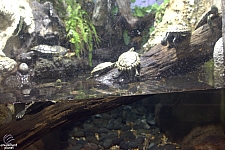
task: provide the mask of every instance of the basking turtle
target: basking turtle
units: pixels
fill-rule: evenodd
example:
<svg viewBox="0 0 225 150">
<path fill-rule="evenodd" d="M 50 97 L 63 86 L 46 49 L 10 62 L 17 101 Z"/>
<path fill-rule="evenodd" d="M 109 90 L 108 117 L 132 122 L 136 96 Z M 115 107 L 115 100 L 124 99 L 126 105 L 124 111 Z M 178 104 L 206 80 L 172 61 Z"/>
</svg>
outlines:
<svg viewBox="0 0 225 150">
<path fill-rule="evenodd" d="M 123 72 L 127 73 L 129 77 L 136 77 L 140 75 L 140 58 L 138 53 L 136 52 L 134 52 L 134 48 L 132 48 L 126 52 L 122 53 L 119 57 L 117 62 L 116 63 L 116 67 L 118 67 L 119 74 L 117 75 L 118 76 L 114 75 L 114 78 L 120 76 L 121 73 Z"/>
<path fill-rule="evenodd" d="M 90 79 L 90 78 L 99 76 L 104 73 L 105 73 L 111 69 L 115 66 L 115 63 L 109 62 L 106 62 L 98 64 L 96 67 L 95 66 L 91 72 L 91 76 L 86 79 Z"/>
<path fill-rule="evenodd" d="M 207 23 L 209 26 L 211 30 L 212 28 L 212 23 L 211 19 L 212 19 L 217 16 L 219 15 L 218 10 L 218 9 L 214 4 L 209 11 L 204 13 L 197 24 L 195 28 L 195 30 L 199 28 L 201 26 Z"/>
<path fill-rule="evenodd" d="M 37 113 L 38 112 L 39 112 L 45 108 L 51 105 L 57 103 L 54 101 L 38 102 L 33 102 L 33 101 L 28 104 L 25 104 L 24 102 L 25 108 L 26 109 L 24 109 L 18 113 L 17 112 L 16 119 L 21 119 L 25 116 L 24 115 L 28 114 L 28 115 Z"/>
<path fill-rule="evenodd" d="M 177 48 L 178 44 L 182 41 L 189 35 L 191 34 L 191 32 L 190 28 L 185 25 L 181 24 L 176 24 L 178 25 L 172 25 L 168 27 L 167 32 L 165 36 L 161 42 L 162 45 L 165 46 L 167 45 L 167 41 L 169 45 L 169 48 Z"/>
<path fill-rule="evenodd" d="M 26 53 L 21 53 L 19 57 L 21 61 L 22 60 L 28 60 L 32 59 L 32 56 L 36 55 L 42 57 L 57 56 L 57 57 L 64 56 L 68 51 L 69 50 L 61 46 L 55 45 L 56 46 L 43 45 L 40 45 L 36 46 L 30 49 L 32 50 Z"/>
</svg>

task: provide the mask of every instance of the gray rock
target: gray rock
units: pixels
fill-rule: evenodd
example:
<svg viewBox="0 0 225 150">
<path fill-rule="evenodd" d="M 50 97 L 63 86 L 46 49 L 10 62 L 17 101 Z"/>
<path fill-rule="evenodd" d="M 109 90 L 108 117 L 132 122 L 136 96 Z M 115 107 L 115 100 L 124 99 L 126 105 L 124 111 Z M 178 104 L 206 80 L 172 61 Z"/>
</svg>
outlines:
<svg viewBox="0 0 225 150">
<path fill-rule="evenodd" d="M 146 120 L 146 123 L 151 126 L 157 125 L 156 124 L 155 119 L 151 119 L 153 120 Z"/>
<path fill-rule="evenodd" d="M 73 133 L 73 136 L 76 137 L 84 137 L 84 135 L 85 135 L 83 131 L 77 131 Z"/>
<path fill-rule="evenodd" d="M 124 150 L 128 150 L 129 148 L 128 144 L 124 141 L 120 142 L 120 143 L 119 147 L 120 145 L 120 149 Z"/>
<path fill-rule="evenodd" d="M 93 150 L 98 150 L 98 145 L 94 143 L 87 143 L 84 145 L 84 149 Z"/>
<path fill-rule="evenodd" d="M 112 132 L 108 134 L 108 138 L 113 140 L 118 138 L 118 134 L 114 132 Z"/>
<path fill-rule="evenodd" d="M 103 147 L 107 149 L 109 149 L 112 145 L 112 140 L 110 139 L 106 139 L 103 143 Z"/>
<path fill-rule="evenodd" d="M 123 125 L 119 123 L 120 124 L 115 124 L 113 128 L 115 130 L 120 130 L 123 126 Z"/>
<path fill-rule="evenodd" d="M 131 130 L 131 127 L 127 125 L 124 125 L 121 129 L 121 131 L 127 131 Z"/>
<path fill-rule="evenodd" d="M 100 119 L 102 118 L 102 115 L 101 114 L 97 114 L 96 113 L 95 118 Z"/>
<path fill-rule="evenodd" d="M 17 64 L 14 60 L 7 57 L 4 57 L 0 56 L 0 83 L 2 80 L 3 79 L 11 73 L 9 72 L 11 72 L 16 68 L 16 64 Z"/>
<path fill-rule="evenodd" d="M 99 142 L 95 136 L 87 136 L 86 139 L 87 142 L 92 143 L 98 144 Z"/>
<path fill-rule="evenodd" d="M 133 110 L 132 109 L 132 107 L 128 105 L 127 105 L 122 108 L 127 111 Z"/>
<path fill-rule="evenodd" d="M 106 128 L 100 128 L 98 131 L 98 133 L 108 133 L 110 131 Z"/>
<path fill-rule="evenodd" d="M 113 128 L 113 124 L 112 123 L 108 123 L 106 127 L 107 129 L 112 130 Z"/>
<path fill-rule="evenodd" d="M 119 145 L 120 143 L 120 142 L 124 141 L 124 139 L 120 137 L 120 138 L 113 139 L 112 144 L 113 145 Z"/>
<path fill-rule="evenodd" d="M 133 141 L 129 141 L 128 144 L 130 148 L 138 148 L 138 144 L 134 139 Z"/>
<path fill-rule="evenodd" d="M 83 146 L 88 142 L 82 139 L 79 140 L 78 140 L 76 144 L 81 144 Z"/>
<path fill-rule="evenodd" d="M 125 141 L 129 141 L 137 139 L 136 138 L 136 136 L 130 131 L 124 131 L 126 132 L 121 132 L 121 133 L 120 137 L 124 138 Z"/>
<path fill-rule="evenodd" d="M 143 136 L 139 136 L 136 138 L 136 142 L 140 145 L 143 144 L 143 143 L 145 139 L 145 137 Z"/>
<path fill-rule="evenodd" d="M 80 144 L 76 144 L 76 145 L 72 147 L 72 150 L 81 150 L 83 147 L 84 146 Z"/>
</svg>

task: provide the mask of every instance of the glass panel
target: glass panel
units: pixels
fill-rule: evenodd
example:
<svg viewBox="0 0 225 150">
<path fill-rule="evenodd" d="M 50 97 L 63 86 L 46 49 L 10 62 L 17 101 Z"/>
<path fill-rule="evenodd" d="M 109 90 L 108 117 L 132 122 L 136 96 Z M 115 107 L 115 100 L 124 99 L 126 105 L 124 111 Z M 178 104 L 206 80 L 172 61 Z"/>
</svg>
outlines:
<svg viewBox="0 0 225 150">
<path fill-rule="evenodd" d="M 5 149 L 26 148 L 38 139 L 42 138 L 41 145 L 55 149 L 150 149 L 208 149 L 225 149 L 224 132 L 225 124 L 224 71 L 224 49 L 225 17 L 225 3 L 221 0 L 73 0 L 0 0 L 0 113 L 0 146 Z M 46 134 L 60 126 L 61 130 L 41 138 Z M 61 126 L 71 122 L 69 126 Z"/>
<path fill-rule="evenodd" d="M 123 1 L 115 0 L 99 0 L 91 1 L 69 0 L 51 0 L 49 3 L 44 0 L 30 2 L 18 3 L 13 11 L 7 11 L 9 6 L 5 3 L 1 2 L 1 19 L 7 22 L 1 26 L 2 37 L 1 54 L 1 74 L 0 103 L 40 101 L 53 100 L 70 100 L 111 96 L 120 96 L 164 93 L 223 88 L 224 86 L 224 65 L 222 31 L 222 13 L 220 2 L 207 4 L 199 1 L 171 1 L 167 0 L 161 1 L 155 1 L 127 0 Z"/>
</svg>

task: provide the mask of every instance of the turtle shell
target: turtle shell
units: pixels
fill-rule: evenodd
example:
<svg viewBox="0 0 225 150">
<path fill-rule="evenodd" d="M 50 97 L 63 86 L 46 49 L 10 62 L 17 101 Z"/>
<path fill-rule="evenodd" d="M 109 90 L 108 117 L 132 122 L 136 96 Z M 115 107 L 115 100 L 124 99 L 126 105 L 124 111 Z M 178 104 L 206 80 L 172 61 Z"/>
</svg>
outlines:
<svg viewBox="0 0 225 150">
<path fill-rule="evenodd" d="M 113 68 L 115 63 L 109 62 L 106 62 L 98 64 L 96 67 L 95 66 L 91 72 L 91 76 L 98 75 L 96 74 L 101 74 L 109 70 L 109 69 Z"/>
<path fill-rule="evenodd" d="M 117 65 L 118 69 L 123 71 L 130 70 L 136 67 L 140 64 L 140 58 L 138 53 L 136 52 L 134 52 L 134 48 L 132 48 L 128 51 L 123 53 L 119 56 L 117 63 L 116 61 L 116 67 Z"/>
<path fill-rule="evenodd" d="M 211 17 L 219 16 L 218 15 L 218 8 L 214 5 L 213 5 L 210 10 L 205 12 L 206 13 L 203 13 L 195 27 L 195 30 L 199 28 L 199 27 L 204 25 L 204 24 L 208 23 L 209 20 L 207 19 L 211 19 Z"/>
<path fill-rule="evenodd" d="M 54 101 L 38 102 L 36 102 L 32 101 L 31 103 L 27 105 L 25 103 L 24 106 L 25 104 L 25 109 L 24 109 L 18 113 L 17 112 L 16 119 L 20 119 L 24 117 L 24 115 L 28 114 L 28 115 L 37 113 L 41 111 L 45 108 L 51 105 L 57 103 Z"/>
<path fill-rule="evenodd" d="M 68 51 L 69 50 L 61 46 L 55 45 L 56 46 L 43 45 L 39 45 L 37 46 L 36 46 L 32 48 L 31 49 L 31 50 L 42 54 L 43 55 L 48 55 L 61 56 L 65 55 Z"/>
<path fill-rule="evenodd" d="M 168 32 L 185 32 L 183 33 L 187 32 L 191 32 L 190 28 L 188 26 L 180 24 L 176 24 L 178 25 L 172 25 L 168 26 L 167 31 Z"/>
</svg>

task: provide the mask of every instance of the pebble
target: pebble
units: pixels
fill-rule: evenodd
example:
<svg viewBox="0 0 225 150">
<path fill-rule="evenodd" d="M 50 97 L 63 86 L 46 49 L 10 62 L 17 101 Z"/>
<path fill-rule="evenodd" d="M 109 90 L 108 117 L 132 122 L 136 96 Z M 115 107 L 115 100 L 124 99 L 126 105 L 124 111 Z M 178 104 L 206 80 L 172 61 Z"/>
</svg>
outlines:
<svg viewBox="0 0 225 150">
<path fill-rule="evenodd" d="M 136 139 L 136 140 L 138 144 L 138 145 L 143 144 L 143 143 L 145 139 L 145 137 L 143 136 L 138 136 Z"/>
<path fill-rule="evenodd" d="M 98 150 L 98 145 L 97 145 L 94 143 L 86 143 L 84 146 L 85 149 L 90 150 Z"/>
<path fill-rule="evenodd" d="M 84 137 L 85 133 L 82 131 L 77 131 L 73 133 L 73 136 L 76 137 Z"/>
<path fill-rule="evenodd" d="M 109 130 L 112 130 L 113 129 L 113 125 L 114 124 L 111 123 L 107 124 L 106 128 Z"/>
<path fill-rule="evenodd" d="M 128 150 L 129 149 L 129 145 L 124 141 L 120 142 L 120 143 L 119 147 L 120 145 L 120 149 L 124 150 Z"/>
<path fill-rule="evenodd" d="M 127 125 L 124 125 L 121 129 L 121 131 L 127 131 L 131 130 L 131 127 Z"/>
<path fill-rule="evenodd" d="M 98 131 L 98 133 L 108 133 L 110 131 L 106 128 L 100 128 Z"/>
<path fill-rule="evenodd" d="M 128 144 L 130 148 L 138 148 L 138 144 L 134 139 L 133 141 L 129 141 Z"/>
<path fill-rule="evenodd" d="M 156 125 L 156 123 L 154 119 L 150 120 L 146 120 L 146 122 L 149 123 L 147 124 L 151 126 Z"/>
<path fill-rule="evenodd" d="M 109 149 L 112 145 L 112 140 L 110 139 L 106 139 L 103 143 L 103 147 L 107 149 Z"/>
<path fill-rule="evenodd" d="M 117 146 L 117 149 L 124 150 L 138 149 L 143 150 L 144 145 L 145 141 L 149 135 L 155 137 L 151 141 L 150 146 L 146 149 L 151 150 L 158 150 L 156 149 L 166 150 L 165 147 L 169 149 L 174 150 L 172 145 L 165 145 L 160 147 L 156 146 L 161 143 L 162 134 L 163 135 L 157 127 L 155 122 L 154 115 L 147 107 L 141 106 L 137 106 L 137 104 L 133 105 L 122 106 L 110 112 L 101 114 L 97 114 L 90 117 L 84 121 L 79 121 L 79 123 L 74 123 L 71 131 L 66 128 L 62 133 L 61 140 L 68 143 L 67 149 L 78 150 L 86 150 L 109 149 L 115 149 L 114 146 Z"/>
<path fill-rule="evenodd" d="M 79 150 L 84 147 L 82 146 L 84 145 L 79 144 L 77 144 L 71 148 L 73 149 L 71 150 Z"/>
<path fill-rule="evenodd" d="M 124 138 L 125 141 L 130 141 L 136 139 L 135 135 L 130 131 L 124 131 L 126 132 L 121 132 L 121 133 L 120 137 Z"/>
<path fill-rule="evenodd" d="M 127 111 L 133 110 L 132 109 L 132 107 L 128 105 L 127 105 L 122 108 Z"/>
<path fill-rule="evenodd" d="M 97 119 L 101 119 L 102 117 L 102 115 L 100 114 L 96 114 L 95 117 Z"/>
<path fill-rule="evenodd" d="M 24 73 L 28 72 L 29 68 L 27 64 L 25 63 L 21 63 L 18 68 L 18 71 L 21 71 L 19 72 Z"/>
<path fill-rule="evenodd" d="M 95 136 L 87 136 L 86 138 L 86 142 L 87 140 L 88 142 L 98 144 L 99 142 Z"/>
<path fill-rule="evenodd" d="M 124 141 L 124 139 L 120 137 L 120 138 L 113 139 L 112 141 L 112 145 L 119 145 L 120 143 L 120 142 Z"/>
<path fill-rule="evenodd" d="M 77 141 L 76 145 L 79 144 L 81 144 L 83 146 L 88 142 L 82 139 L 81 139 Z"/>
</svg>

